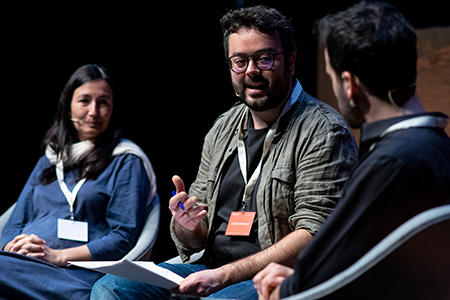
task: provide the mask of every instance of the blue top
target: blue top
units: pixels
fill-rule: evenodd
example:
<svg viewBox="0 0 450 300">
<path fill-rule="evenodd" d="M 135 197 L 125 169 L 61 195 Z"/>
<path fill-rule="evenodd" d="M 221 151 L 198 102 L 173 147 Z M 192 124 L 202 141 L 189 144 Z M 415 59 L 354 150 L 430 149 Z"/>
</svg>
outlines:
<svg viewBox="0 0 450 300">
<path fill-rule="evenodd" d="M 144 224 L 145 219 L 146 207 L 150 186 L 149 179 L 140 158 L 132 154 L 123 154 L 114 157 L 109 165 L 95 180 L 91 179 L 86 181 L 79 191 L 74 206 L 74 212 L 75 220 L 89 222 L 89 239 L 88 243 L 61 239 L 57 238 L 57 222 L 59 218 L 70 219 L 69 205 L 56 180 L 50 184 L 44 186 L 40 182 L 40 177 L 43 171 L 52 165 L 46 156 L 41 157 L 26 184 L 18 200 L 15 208 L 3 230 L 1 238 L 1 249 L 16 236 L 22 233 L 35 234 L 46 241 L 46 245 L 53 249 L 62 249 L 84 245 L 88 246 L 93 260 L 116 260 L 121 258 L 129 252 L 135 244 Z M 76 186 L 79 171 L 75 170 L 64 174 L 64 180 L 70 191 Z"/>
</svg>

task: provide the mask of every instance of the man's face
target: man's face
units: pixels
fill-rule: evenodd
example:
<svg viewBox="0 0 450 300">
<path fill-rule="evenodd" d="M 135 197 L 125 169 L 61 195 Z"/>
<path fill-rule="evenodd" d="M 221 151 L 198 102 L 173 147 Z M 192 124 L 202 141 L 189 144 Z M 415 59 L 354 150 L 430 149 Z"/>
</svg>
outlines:
<svg viewBox="0 0 450 300">
<path fill-rule="evenodd" d="M 351 128 L 360 128 L 365 121 L 364 113 L 360 107 L 351 107 L 349 104 L 350 100 L 345 91 L 343 85 L 341 78 L 337 75 L 335 70 L 331 66 L 327 48 L 324 52 L 326 71 L 330 78 L 331 79 L 333 92 L 337 99 L 340 112 Z"/>
<path fill-rule="evenodd" d="M 249 108 L 255 111 L 265 111 L 276 107 L 286 99 L 289 94 L 291 85 L 291 77 L 294 71 L 295 55 L 289 64 L 286 64 L 284 55 L 280 54 L 275 56 L 273 67 L 268 70 L 261 70 L 257 68 L 253 59 L 249 57 L 247 68 L 245 72 L 238 74 L 230 70 L 231 74 L 233 88 L 238 95 Z M 253 29 L 245 28 L 241 28 L 238 32 L 231 34 L 228 41 L 229 45 L 229 57 L 237 55 L 245 56 L 257 54 L 265 52 L 275 54 L 283 52 L 281 44 L 281 39 L 277 31 L 271 34 L 265 34 Z"/>
</svg>

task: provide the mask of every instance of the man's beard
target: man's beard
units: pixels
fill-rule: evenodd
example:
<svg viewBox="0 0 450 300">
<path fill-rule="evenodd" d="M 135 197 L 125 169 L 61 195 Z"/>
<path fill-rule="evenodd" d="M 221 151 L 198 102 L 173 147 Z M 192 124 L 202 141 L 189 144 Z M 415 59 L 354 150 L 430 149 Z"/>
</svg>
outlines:
<svg viewBox="0 0 450 300">
<path fill-rule="evenodd" d="M 243 83 L 236 84 L 235 82 L 232 82 L 235 92 L 244 104 L 254 111 L 266 111 L 277 107 L 285 100 L 289 93 L 290 82 L 291 78 L 289 73 L 285 70 L 282 76 L 276 78 L 271 82 L 260 74 L 252 77 L 246 77 Z M 245 92 L 247 87 L 251 87 L 256 84 L 268 90 L 267 94 L 261 95 L 246 96 Z"/>
</svg>

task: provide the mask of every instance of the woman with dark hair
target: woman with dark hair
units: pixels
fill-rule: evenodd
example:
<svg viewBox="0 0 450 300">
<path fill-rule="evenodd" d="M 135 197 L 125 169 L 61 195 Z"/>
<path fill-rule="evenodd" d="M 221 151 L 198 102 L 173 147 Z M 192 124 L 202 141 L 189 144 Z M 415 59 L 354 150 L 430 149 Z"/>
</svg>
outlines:
<svg viewBox="0 0 450 300">
<path fill-rule="evenodd" d="M 44 138 L 45 155 L 41 157 L 20 195 L 15 208 L 4 228 L 1 236 L 0 269 L 0 298 L 15 299 L 88 299 L 92 286 L 102 275 L 96 272 L 67 266 L 68 261 L 83 260 L 117 260 L 126 255 L 135 244 L 144 224 L 146 209 L 156 195 L 156 179 L 150 162 L 142 150 L 132 142 L 121 138 L 122 130 L 115 83 L 107 69 L 94 64 L 81 66 L 70 78 L 61 95 L 54 123 Z"/>
<path fill-rule="evenodd" d="M 88 82 L 97 81 L 104 84 L 106 89 L 111 89 L 111 92 L 116 90 L 116 84 L 107 70 L 94 64 L 81 66 L 71 77 L 65 87 L 61 95 L 59 103 L 59 108 L 53 125 L 47 133 L 43 142 L 43 147 L 49 147 L 59 154 L 65 146 L 70 153 L 70 147 L 74 142 L 84 140 L 79 138 L 79 134 L 84 132 L 83 128 L 89 131 L 89 124 L 73 115 L 72 108 L 84 105 L 84 99 L 72 104 L 72 99 L 77 88 Z M 96 135 L 96 146 L 91 153 L 87 154 L 80 166 L 80 177 L 95 178 L 109 163 L 113 149 L 118 143 L 122 136 L 122 126 L 119 113 L 120 111 L 117 97 L 114 98 L 114 105 L 110 107 L 106 107 L 108 103 L 105 96 L 99 105 L 107 108 L 108 112 L 109 122 L 107 127 L 101 135 Z M 55 180 L 55 168 L 51 167 L 42 176 L 41 180 L 44 184 Z M 112 113 L 113 106 L 115 113 Z"/>
</svg>

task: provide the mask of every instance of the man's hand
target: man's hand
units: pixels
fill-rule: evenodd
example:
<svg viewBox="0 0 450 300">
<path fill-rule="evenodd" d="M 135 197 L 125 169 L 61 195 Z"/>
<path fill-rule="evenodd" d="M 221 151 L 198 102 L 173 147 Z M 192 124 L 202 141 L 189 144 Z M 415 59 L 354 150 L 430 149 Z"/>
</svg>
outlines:
<svg viewBox="0 0 450 300">
<path fill-rule="evenodd" d="M 283 281 L 294 273 L 294 269 L 275 263 L 271 263 L 261 271 L 253 278 L 254 286 L 258 293 L 259 300 L 266 300 L 279 299 L 279 287 Z"/>
<path fill-rule="evenodd" d="M 185 191 L 185 187 L 183 182 L 179 176 L 174 176 L 172 180 L 176 188 L 177 194 L 170 199 L 169 204 L 169 208 L 175 220 L 185 229 L 190 231 L 194 231 L 197 227 L 200 222 L 202 222 L 203 218 L 206 217 L 207 213 L 203 205 L 199 205 L 193 208 L 197 201 L 197 197 L 189 197 Z M 177 204 L 180 202 L 184 205 L 184 210 Z"/>
<path fill-rule="evenodd" d="M 185 278 L 180 284 L 177 290 L 173 290 L 173 292 L 187 294 L 196 295 L 200 296 L 205 297 L 211 294 L 220 290 L 223 287 L 221 275 L 218 269 L 212 269 L 194 273 Z"/>
</svg>

